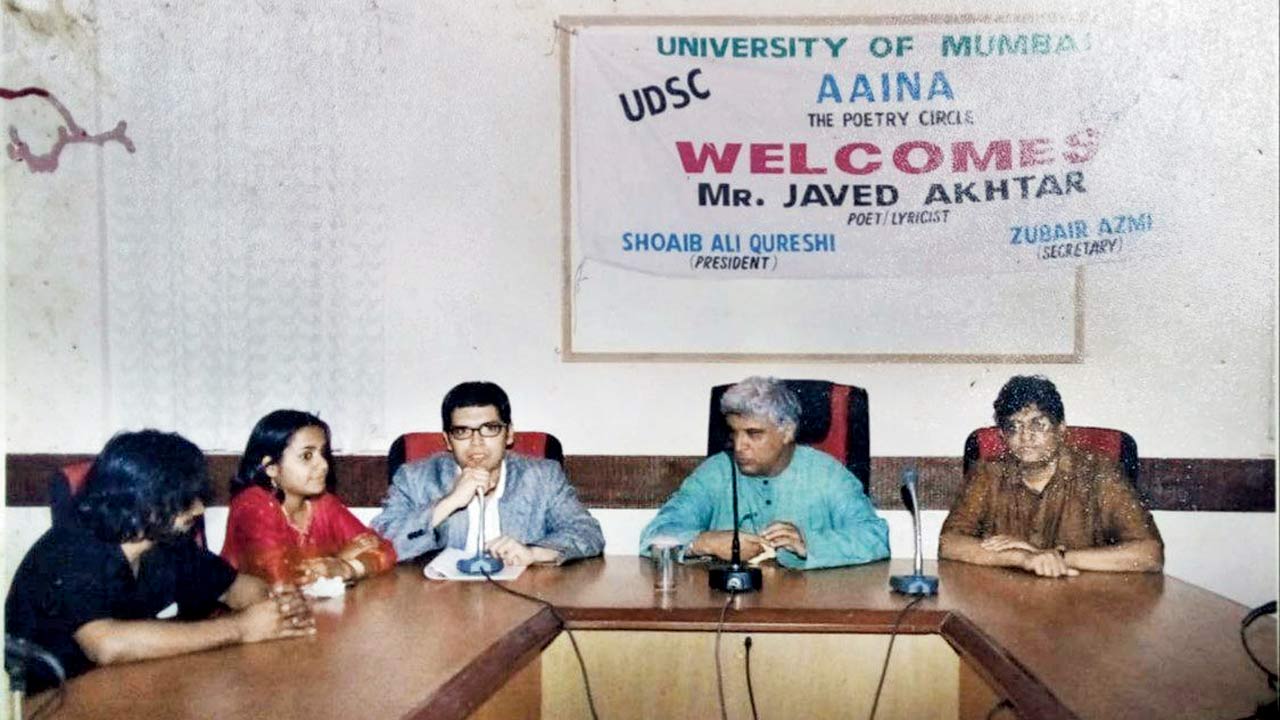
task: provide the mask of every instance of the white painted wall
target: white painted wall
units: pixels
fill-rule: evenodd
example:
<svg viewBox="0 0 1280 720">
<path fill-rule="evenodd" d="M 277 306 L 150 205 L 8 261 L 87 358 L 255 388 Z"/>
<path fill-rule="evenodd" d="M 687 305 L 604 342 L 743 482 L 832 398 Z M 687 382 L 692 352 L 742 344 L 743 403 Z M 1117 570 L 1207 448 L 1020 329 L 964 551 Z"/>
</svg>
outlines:
<svg viewBox="0 0 1280 720">
<path fill-rule="evenodd" d="M 298 0 L 246 4 L 230 14 L 218 5 L 67 2 L 15 2 L 42 21 L 30 24 L 5 4 L 2 84 L 52 86 L 94 130 L 126 119 L 139 149 L 72 147 L 54 174 L 36 175 L 2 157 L 6 290 L 5 443 L 7 452 L 92 452 L 118 429 L 123 400 L 113 364 L 131 349 L 109 346 L 106 326 L 134 319 L 110 315 L 113 267 L 103 260 L 126 239 L 159 253 L 214 237 L 225 246 L 266 226 L 292 227 L 318 215 L 328 239 L 382 237 L 387 257 L 371 279 L 380 289 L 382 397 L 370 402 L 369 416 L 335 428 L 337 445 L 345 452 L 381 452 L 399 431 L 435 427 L 439 397 L 459 380 L 484 377 L 502 383 L 514 398 L 516 426 L 552 429 L 574 454 L 696 454 L 704 448 L 706 388 L 753 373 L 828 378 L 869 389 L 873 454 L 958 456 L 966 432 L 989 421 L 991 399 L 1010 373 L 1044 372 L 1059 383 L 1073 423 L 1122 427 L 1134 435 L 1144 456 L 1275 458 L 1277 185 L 1276 6 L 1260 0 L 1222 9 L 1210 3 L 1145 1 L 1107 10 L 1120 32 L 1145 34 L 1150 63 L 1169 68 L 1163 92 L 1171 97 L 1167 122 L 1151 127 L 1188 159 L 1182 177 L 1150 177 L 1135 163 L 1134 184 L 1184 183 L 1196 188 L 1204 223 L 1179 238 L 1183 252 L 1145 263 L 1090 268 L 1086 274 L 1084 362 L 1062 366 L 847 364 L 567 364 L 560 361 L 559 61 L 553 22 L 559 15 L 776 15 L 787 12 L 774 2 L 538 1 L 441 4 L 396 1 L 318 6 Z M 1275 515 L 1160 513 L 1171 572 L 1250 602 L 1276 593 Z M 238 450 L 243 437 L 226 437 L 198 414 L 169 409 L 153 421 L 189 434 L 211 450 Z M 251 386 L 253 377 L 232 376 L 211 384 L 166 387 L 170 395 L 213 401 Z M 291 401 L 270 388 L 216 420 L 247 431 L 265 405 Z M 41 526 L 24 511 L 6 512 L 6 556 L 16 557 Z M 989 12 L 988 3 L 920 0 L 894 5 L 897 13 Z M 883 13 L 876 3 L 828 0 L 803 5 L 805 16 Z M 637 516 L 603 512 L 612 550 L 632 547 Z M 283 344 L 255 348 L 264 369 L 295 349 Z M 1018 2 L 1017 11 L 1065 11 L 1060 2 Z M 278 188 L 267 201 L 252 201 L 254 188 Z M 307 257 L 307 267 L 328 271 L 323 258 Z M 894 520 L 896 554 L 907 547 Z M 201 332 L 198 313 L 182 332 Z M 236 263 L 255 262 L 247 244 Z M 1258 570 L 1237 573 L 1235 559 Z M 156 302 L 145 313 L 172 312 Z"/>
</svg>

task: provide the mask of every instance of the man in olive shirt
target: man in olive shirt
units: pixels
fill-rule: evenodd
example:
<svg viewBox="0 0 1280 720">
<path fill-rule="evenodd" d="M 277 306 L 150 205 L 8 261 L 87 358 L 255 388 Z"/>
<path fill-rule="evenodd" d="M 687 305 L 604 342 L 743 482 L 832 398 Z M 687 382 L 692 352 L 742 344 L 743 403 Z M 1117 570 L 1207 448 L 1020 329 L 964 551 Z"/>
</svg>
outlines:
<svg viewBox="0 0 1280 720">
<path fill-rule="evenodd" d="M 1163 565 L 1163 543 L 1152 518 L 1115 461 L 1064 444 L 1066 428 L 1062 399 L 1052 382 L 1041 376 L 1015 376 L 1004 385 L 994 404 L 996 422 L 1009 451 L 995 461 L 975 463 L 941 530 L 938 557 L 978 564 L 1015 567 L 1046 577 L 1073 576 L 1083 570 L 1161 572 Z"/>
</svg>

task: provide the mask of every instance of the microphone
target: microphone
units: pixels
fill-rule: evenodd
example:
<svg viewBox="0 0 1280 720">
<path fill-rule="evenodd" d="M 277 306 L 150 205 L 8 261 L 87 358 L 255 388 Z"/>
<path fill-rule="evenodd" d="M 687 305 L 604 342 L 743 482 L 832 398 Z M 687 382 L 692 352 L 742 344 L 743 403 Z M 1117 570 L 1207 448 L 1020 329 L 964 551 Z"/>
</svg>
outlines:
<svg viewBox="0 0 1280 720">
<path fill-rule="evenodd" d="M 937 595 L 939 582 L 938 577 L 923 575 L 922 536 L 917 499 L 917 471 L 913 468 L 905 468 L 902 473 L 901 495 L 904 504 L 911 513 L 914 532 L 914 562 L 912 574 L 890 576 L 890 586 L 892 591 L 910 595 Z"/>
<path fill-rule="evenodd" d="M 495 556 L 485 551 L 485 497 L 483 488 L 477 488 L 479 512 L 478 535 L 475 557 L 458 559 L 456 566 L 458 570 L 464 574 L 477 575 L 490 575 L 500 572 L 504 567 L 503 561 Z"/>
<path fill-rule="evenodd" d="M 731 467 L 733 517 L 733 531 L 730 562 L 726 565 L 722 563 L 714 565 L 709 570 L 709 585 L 711 589 L 733 593 L 744 593 L 763 589 L 763 576 L 760 568 L 745 566 L 740 557 L 740 549 L 737 471 L 731 448 L 725 451 Z"/>
</svg>

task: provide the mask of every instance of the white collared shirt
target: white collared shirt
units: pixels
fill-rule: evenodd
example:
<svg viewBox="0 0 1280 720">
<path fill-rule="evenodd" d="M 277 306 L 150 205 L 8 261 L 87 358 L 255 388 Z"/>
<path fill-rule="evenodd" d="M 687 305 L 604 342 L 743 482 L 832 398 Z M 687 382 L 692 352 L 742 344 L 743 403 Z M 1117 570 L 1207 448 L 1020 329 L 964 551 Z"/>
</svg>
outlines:
<svg viewBox="0 0 1280 720">
<path fill-rule="evenodd" d="M 499 502 L 505 491 L 506 467 L 505 458 L 500 465 L 498 481 L 493 491 L 485 497 L 485 542 L 501 536 L 500 520 L 498 508 Z M 473 497 L 466 507 L 468 515 L 468 533 L 464 553 L 469 556 L 475 555 L 477 551 L 480 520 L 480 502 L 479 497 Z"/>
</svg>

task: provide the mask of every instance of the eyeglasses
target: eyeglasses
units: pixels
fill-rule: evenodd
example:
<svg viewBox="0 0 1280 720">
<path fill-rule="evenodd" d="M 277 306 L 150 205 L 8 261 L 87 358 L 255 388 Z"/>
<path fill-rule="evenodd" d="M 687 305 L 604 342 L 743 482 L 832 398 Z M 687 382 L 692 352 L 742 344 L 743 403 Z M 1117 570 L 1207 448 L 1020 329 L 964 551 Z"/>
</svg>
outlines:
<svg viewBox="0 0 1280 720">
<path fill-rule="evenodd" d="M 1029 422 L 1023 423 L 1007 421 L 1000 426 L 1001 431 L 1006 435 L 1011 436 L 1022 434 L 1039 436 L 1043 436 L 1052 430 L 1055 426 L 1053 422 L 1045 417 L 1038 417 Z"/>
<path fill-rule="evenodd" d="M 453 426 L 448 429 L 448 434 L 452 439 L 462 441 L 470 439 L 477 431 L 482 438 L 493 438 L 499 436 L 507 427 L 506 423 L 496 422 L 487 422 L 477 427 L 473 427 L 457 425 Z"/>
</svg>

